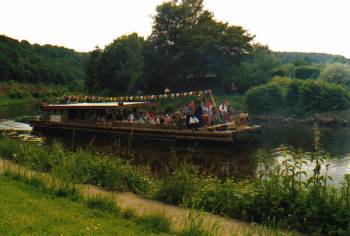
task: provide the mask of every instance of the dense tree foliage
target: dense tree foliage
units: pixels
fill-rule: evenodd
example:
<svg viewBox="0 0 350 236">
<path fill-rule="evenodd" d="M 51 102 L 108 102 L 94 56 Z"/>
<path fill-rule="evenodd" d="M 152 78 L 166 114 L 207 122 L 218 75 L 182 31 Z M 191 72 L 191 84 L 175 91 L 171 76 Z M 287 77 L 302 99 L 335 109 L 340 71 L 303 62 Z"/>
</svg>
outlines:
<svg viewBox="0 0 350 236">
<path fill-rule="evenodd" d="M 86 67 L 86 72 L 87 76 L 86 81 L 86 86 L 89 92 L 93 92 L 96 90 L 106 90 L 106 92 L 110 94 L 124 92 L 134 92 L 139 89 L 142 89 L 143 85 L 144 61 L 144 53 L 146 41 L 135 33 L 130 35 L 121 37 L 115 40 L 103 50 L 97 48 L 91 52 Z"/>
<path fill-rule="evenodd" d="M 267 46 L 258 45 L 254 45 L 253 49 L 250 55 L 245 58 L 242 63 L 238 66 L 233 67 L 234 72 L 228 81 L 233 81 L 241 94 L 252 87 L 265 83 L 271 79 L 275 68 L 281 64 L 273 52 L 269 50 Z"/>
<path fill-rule="evenodd" d="M 13 80 L 18 82 L 41 83 L 50 83 L 64 85 L 68 85 L 73 88 L 80 88 L 85 77 L 84 68 L 84 60 L 87 56 L 82 53 L 78 53 L 72 50 L 61 47 L 48 45 L 42 46 L 33 43 L 33 45 L 26 41 L 18 41 L 2 35 L 0 35 L 0 81 L 6 81 Z"/>
<path fill-rule="evenodd" d="M 239 26 L 234 26 L 215 20 L 212 13 L 204 9 L 202 0 L 184 0 L 180 3 L 175 2 L 167 2 L 157 7 L 154 19 L 153 30 L 150 39 L 150 45 L 153 50 L 153 61 L 151 65 L 152 71 L 150 76 L 152 81 L 157 81 L 162 83 L 156 83 L 160 88 L 165 86 L 173 88 L 177 88 L 181 84 L 187 87 L 221 87 L 221 82 L 230 72 L 230 68 L 234 65 L 238 65 L 241 61 L 252 49 L 251 42 L 253 38 L 246 30 Z"/>
</svg>

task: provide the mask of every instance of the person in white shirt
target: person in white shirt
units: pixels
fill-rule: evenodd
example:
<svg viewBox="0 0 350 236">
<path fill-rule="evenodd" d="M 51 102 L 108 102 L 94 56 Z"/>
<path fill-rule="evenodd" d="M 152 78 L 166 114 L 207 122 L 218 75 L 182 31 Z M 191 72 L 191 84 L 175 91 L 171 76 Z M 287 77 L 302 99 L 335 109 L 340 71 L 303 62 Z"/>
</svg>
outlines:
<svg viewBox="0 0 350 236">
<path fill-rule="evenodd" d="M 228 100 L 226 97 L 222 102 L 219 107 L 220 119 L 222 124 L 232 121 L 231 120 L 230 110 Z"/>
</svg>

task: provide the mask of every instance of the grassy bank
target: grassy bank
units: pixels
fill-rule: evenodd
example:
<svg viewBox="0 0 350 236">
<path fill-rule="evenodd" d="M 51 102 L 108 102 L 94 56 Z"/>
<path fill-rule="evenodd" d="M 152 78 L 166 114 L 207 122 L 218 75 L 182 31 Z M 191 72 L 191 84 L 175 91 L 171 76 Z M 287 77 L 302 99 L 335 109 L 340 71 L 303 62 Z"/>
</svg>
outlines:
<svg viewBox="0 0 350 236">
<path fill-rule="evenodd" d="M 199 209 L 251 222 L 256 222 L 276 228 L 281 228 L 319 235 L 323 234 L 344 235 L 350 233 L 350 176 L 345 177 L 342 186 L 335 187 L 330 184 L 331 180 L 327 174 L 327 167 L 322 161 L 328 156 L 321 151 L 319 144 L 319 135 L 316 127 L 315 132 L 315 152 L 311 154 L 286 148 L 283 155 L 290 157 L 277 166 L 271 165 L 271 160 L 275 157 L 269 153 L 261 152 L 256 155 L 261 159 L 257 176 L 257 178 L 239 182 L 229 178 L 224 180 L 211 176 L 202 176 L 194 166 L 184 163 L 177 163 L 169 167 L 169 174 L 159 179 L 153 179 L 146 169 L 134 166 L 118 157 L 107 156 L 80 150 L 76 152 L 64 151 L 58 144 L 50 147 L 27 144 L 4 138 L 0 140 L 0 156 L 36 170 L 50 172 L 54 175 L 71 182 L 93 184 L 117 191 L 130 191 L 176 205 Z M 304 171 L 306 159 L 312 162 L 314 166 L 313 174 L 307 177 Z"/>
<path fill-rule="evenodd" d="M 66 198 L 55 196 L 38 190 L 39 185 L 30 185 L 7 176 L 0 176 L 0 184 L 1 188 L 0 195 L 0 206 L 1 210 L 0 219 L 0 234 L 3 235 L 96 235 L 169 235 L 170 233 L 155 232 L 156 228 L 152 229 L 149 224 L 150 220 L 146 219 L 136 220 L 131 218 L 127 219 L 126 215 L 113 213 L 113 208 L 104 202 L 106 201 L 90 200 L 84 203 Z"/>
<path fill-rule="evenodd" d="M 58 97 L 62 96 L 63 94 L 67 94 L 70 92 L 66 87 L 57 85 L 41 84 L 36 84 L 20 83 L 12 81 L 6 82 L 0 82 L 0 106 L 10 105 L 15 104 L 21 104 L 38 102 L 43 101 L 51 101 Z"/>
<path fill-rule="evenodd" d="M 6 161 L 0 159 L 0 175 L 25 184 L 32 186 L 34 190 L 57 197 L 69 199 L 74 202 L 78 202 L 90 208 L 114 215 L 117 219 L 121 217 L 138 224 L 154 233 L 173 234 L 180 236 L 214 236 L 218 235 L 222 236 L 255 235 L 267 236 L 286 235 L 299 235 L 280 231 L 277 229 L 271 230 L 259 225 L 251 225 L 238 221 L 224 218 L 191 209 L 184 209 L 154 201 L 148 200 L 129 193 L 122 193 L 110 192 L 90 185 L 77 185 L 65 182 L 60 179 L 54 178 L 50 174 L 33 171 L 22 166 Z"/>
</svg>

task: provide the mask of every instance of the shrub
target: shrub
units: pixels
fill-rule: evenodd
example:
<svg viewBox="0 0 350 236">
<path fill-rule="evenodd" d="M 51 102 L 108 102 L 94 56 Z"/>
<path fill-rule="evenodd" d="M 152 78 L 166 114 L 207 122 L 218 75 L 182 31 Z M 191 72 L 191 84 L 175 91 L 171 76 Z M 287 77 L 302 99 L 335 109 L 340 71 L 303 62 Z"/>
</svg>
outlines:
<svg viewBox="0 0 350 236">
<path fill-rule="evenodd" d="M 342 86 L 318 80 L 310 80 L 304 81 L 296 79 L 292 79 L 283 77 L 274 77 L 269 83 L 269 84 L 256 87 L 249 90 L 246 95 L 246 102 L 248 110 L 253 113 L 260 113 L 279 110 L 279 108 L 283 107 L 282 111 L 289 115 L 293 114 L 294 115 L 317 112 L 336 111 L 340 111 L 349 108 L 350 104 L 350 93 Z"/>
<path fill-rule="evenodd" d="M 307 111 L 321 112 L 328 111 L 332 111 L 343 110 L 349 107 L 350 101 L 350 96 L 348 91 L 344 88 L 338 85 L 332 84 L 326 82 L 320 81 L 306 81 L 300 85 L 300 98 L 301 106 Z"/>
<path fill-rule="evenodd" d="M 246 102 L 248 110 L 249 111 L 253 113 L 259 113 L 268 112 L 276 110 L 281 107 L 283 103 L 282 94 L 282 90 L 280 86 L 273 84 L 265 84 L 267 85 L 262 85 L 249 89 L 246 94 Z"/>
</svg>

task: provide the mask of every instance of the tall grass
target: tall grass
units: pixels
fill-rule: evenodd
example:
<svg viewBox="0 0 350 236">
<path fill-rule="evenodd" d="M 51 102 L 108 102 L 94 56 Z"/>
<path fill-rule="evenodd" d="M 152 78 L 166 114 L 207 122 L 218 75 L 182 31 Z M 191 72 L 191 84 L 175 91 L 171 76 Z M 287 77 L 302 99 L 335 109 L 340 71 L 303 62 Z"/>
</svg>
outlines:
<svg viewBox="0 0 350 236">
<path fill-rule="evenodd" d="M 83 150 L 79 150 L 75 152 L 66 151 L 58 144 L 54 144 L 49 147 L 20 142 L 9 138 L 4 137 L 0 139 L 0 155 L 1 157 L 15 162 L 37 171 L 50 172 L 54 175 L 64 179 L 69 182 L 98 185 L 114 191 L 130 191 L 141 194 L 146 194 L 149 190 L 151 180 L 143 169 L 132 165 L 128 162 L 118 157 L 114 157 L 100 154 L 95 154 Z"/>
</svg>

